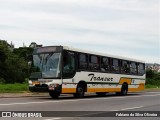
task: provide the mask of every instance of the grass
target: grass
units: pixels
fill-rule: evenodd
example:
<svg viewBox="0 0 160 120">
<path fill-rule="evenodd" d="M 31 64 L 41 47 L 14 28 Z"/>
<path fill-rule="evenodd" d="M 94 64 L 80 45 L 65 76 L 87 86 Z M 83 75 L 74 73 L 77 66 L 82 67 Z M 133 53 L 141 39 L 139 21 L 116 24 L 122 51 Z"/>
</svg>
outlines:
<svg viewBox="0 0 160 120">
<path fill-rule="evenodd" d="M 26 83 L 21 84 L 19 83 L 16 83 L 12 84 L 0 84 L 0 93 L 20 93 L 29 92 L 28 88 L 28 84 Z"/>
<path fill-rule="evenodd" d="M 147 89 L 152 88 L 159 88 L 160 90 L 160 85 L 154 85 L 149 84 L 145 85 L 146 90 Z"/>
</svg>

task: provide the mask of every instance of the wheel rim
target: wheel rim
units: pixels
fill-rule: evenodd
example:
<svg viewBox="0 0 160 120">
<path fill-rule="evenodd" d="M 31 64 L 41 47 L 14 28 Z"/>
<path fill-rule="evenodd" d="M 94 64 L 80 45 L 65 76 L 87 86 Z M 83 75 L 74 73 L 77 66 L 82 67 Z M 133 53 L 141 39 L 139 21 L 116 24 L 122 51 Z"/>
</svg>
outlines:
<svg viewBox="0 0 160 120">
<path fill-rule="evenodd" d="M 79 87 L 78 89 L 78 93 L 81 95 L 83 95 L 83 88 Z"/>
</svg>

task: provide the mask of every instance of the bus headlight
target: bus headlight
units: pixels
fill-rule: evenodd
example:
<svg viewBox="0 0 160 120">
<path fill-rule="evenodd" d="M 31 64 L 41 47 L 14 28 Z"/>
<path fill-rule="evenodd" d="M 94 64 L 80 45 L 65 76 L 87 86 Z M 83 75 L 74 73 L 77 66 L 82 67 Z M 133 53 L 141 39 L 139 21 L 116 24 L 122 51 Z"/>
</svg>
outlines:
<svg viewBox="0 0 160 120">
<path fill-rule="evenodd" d="M 50 84 L 49 86 L 49 90 L 54 90 L 55 89 L 54 84 Z"/>
<path fill-rule="evenodd" d="M 59 84 L 50 84 L 49 86 L 49 90 L 53 90 L 57 87 L 59 87 Z"/>
<path fill-rule="evenodd" d="M 29 85 L 32 85 L 32 81 L 30 80 L 28 81 Z"/>
</svg>

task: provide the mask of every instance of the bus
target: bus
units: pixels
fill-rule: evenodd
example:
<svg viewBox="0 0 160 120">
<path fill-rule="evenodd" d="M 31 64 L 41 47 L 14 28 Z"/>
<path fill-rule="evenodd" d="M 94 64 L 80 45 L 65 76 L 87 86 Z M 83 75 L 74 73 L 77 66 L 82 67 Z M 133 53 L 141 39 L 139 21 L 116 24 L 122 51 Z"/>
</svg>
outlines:
<svg viewBox="0 0 160 120">
<path fill-rule="evenodd" d="M 84 50 L 66 46 L 47 46 L 43 47 L 35 48 L 32 55 L 32 60 L 31 74 L 29 78 L 29 90 L 32 92 L 48 92 L 52 98 L 58 98 L 62 94 L 73 94 L 75 97 L 80 98 L 84 97 L 85 93 L 87 92 L 91 93 L 95 93 L 99 96 L 103 96 L 109 92 L 114 92 L 118 95 L 126 96 L 127 92 L 132 92 L 144 90 L 145 86 L 145 65 L 144 61 L 123 57 L 107 54 L 89 51 Z"/>
</svg>

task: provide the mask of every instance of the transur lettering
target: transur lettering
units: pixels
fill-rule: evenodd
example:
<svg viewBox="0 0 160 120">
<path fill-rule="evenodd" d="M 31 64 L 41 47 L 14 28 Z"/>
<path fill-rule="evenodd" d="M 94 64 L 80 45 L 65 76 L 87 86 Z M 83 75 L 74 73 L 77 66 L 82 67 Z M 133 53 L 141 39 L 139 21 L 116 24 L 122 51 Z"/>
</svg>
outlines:
<svg viewBox="0 0 160 120">
<path fill-rule="evenodd" d="M 109 82 L 113 81 L 113 78 L 103 77 L 98 76 L 97 78 L 94 74 L 88 74 L 88 76 L 92 76 L 91 77 L 90 81 L 109 81 Z"/>
</svg>

